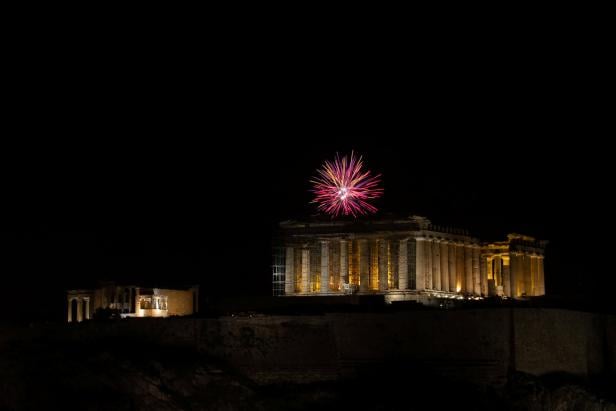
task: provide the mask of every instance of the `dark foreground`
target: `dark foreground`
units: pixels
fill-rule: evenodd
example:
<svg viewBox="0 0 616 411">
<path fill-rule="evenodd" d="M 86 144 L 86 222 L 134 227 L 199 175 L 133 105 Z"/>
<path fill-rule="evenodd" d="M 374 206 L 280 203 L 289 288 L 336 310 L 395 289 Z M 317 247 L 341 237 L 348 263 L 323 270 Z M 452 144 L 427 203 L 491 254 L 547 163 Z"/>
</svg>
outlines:
<svg viewBox="0 0 616 411">
<path fill-rule="evenodd" d="M 38 410 L 55 409 L 100 410 L 337 410 L 345 409 L 398 410 L 470 409 L 481 410 L 616 410 L 613 381 L 612 318 L 565 311 L 545 311 L 475 310 L 458 312 L 420 312 L 385 314 L 338 314 L 331 316 L 230 317 L 215 319 L 124 320 L 111 322 L 4 329 L 0 339 L 0 410 Z"/>
</svg>

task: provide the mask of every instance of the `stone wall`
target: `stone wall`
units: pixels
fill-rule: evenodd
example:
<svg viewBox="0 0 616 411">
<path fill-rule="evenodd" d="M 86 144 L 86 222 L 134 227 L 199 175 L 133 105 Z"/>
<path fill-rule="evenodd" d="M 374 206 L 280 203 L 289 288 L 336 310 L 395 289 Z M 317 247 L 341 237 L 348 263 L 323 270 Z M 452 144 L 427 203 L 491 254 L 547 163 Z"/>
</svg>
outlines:
<svg viewBox="0 0 616 411">
<path fill-rule="evenodd" d="M 513 314 L 515 322 L 514 338 L 515 344 L 515 369 L 533 374 L 543 374 L 560 371 L 578 375 L 586 375 L 588 360 L 586 351 L 591 337 L 592 314 L 558 310 L 533 309 L 531 310 L 514 310 Z"/>
<path fill-rule="evenodd" d="M 395 368 L 397 372 L 429 372 L 478 383 L 501 385 L 511 369 L 537 375 L 560 372 L 582 377 L 588 377 L 604 371 L 616 373 L 616 319 L 612 316 L 553 309 L 477 309 L 473 310 L 435 310 L 376 313 L 343 313 L 303 316 L 230 316 L 213 319 L 176 318 L 172 319 L 131 319 L 113 322 L 89 322 L 67 325 L 65 329 L 55 331 L 58 338 L 83 339 L 119 338 L 134 340 L 145 339 L 167 345 L 188 346 L 214 358 L 222 360 L 255 380 L 262 382 L 307 382 L 328 380 L 378 367 Z"/>
<path fill-rule="evenodd" d="M 184 291 L 186 290 L 179 290 L 161 289 L 159 294 L 167 295 L 168 309 L 168 316 L 179 315 L 189 315 L 193 313 L 193 294 L 192 290 Z"/>
</svg>

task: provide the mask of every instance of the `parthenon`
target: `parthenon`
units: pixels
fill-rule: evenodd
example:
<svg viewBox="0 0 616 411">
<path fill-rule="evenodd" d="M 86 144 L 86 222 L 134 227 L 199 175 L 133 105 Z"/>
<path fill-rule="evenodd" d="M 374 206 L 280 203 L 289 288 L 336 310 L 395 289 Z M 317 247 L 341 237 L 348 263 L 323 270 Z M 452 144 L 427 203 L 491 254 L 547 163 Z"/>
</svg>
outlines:
<svg viewBox="0 0 616 411">
<path fill-rule="evenodd" d="M 425 217 L 411 216 L 407 218 L 346 221 L 315 221 L 311 222 L 287 221 L 280 224 L 281 232 L 280 240 L 274 254 L 273 277 L 273 294 L 281 296 L 364 294 L 384 294 L 386 301 L 411 300 L 421 301 L 428 297 L 455 298 L 479 298 L 493 296 L 508 298 L 520 298 L 544 295 L 544 252 L 547 241 L 539 241 L 531 237 L 519 234 L 509 234 L 504 242 L 483 242 L 463 230 L 437 226 Z"/>
</svg>

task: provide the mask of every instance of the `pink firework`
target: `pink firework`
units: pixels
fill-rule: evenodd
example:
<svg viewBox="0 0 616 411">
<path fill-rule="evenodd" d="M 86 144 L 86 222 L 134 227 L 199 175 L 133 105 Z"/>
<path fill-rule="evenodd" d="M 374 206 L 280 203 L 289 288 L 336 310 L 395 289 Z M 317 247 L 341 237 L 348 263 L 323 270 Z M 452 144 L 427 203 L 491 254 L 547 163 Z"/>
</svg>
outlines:
<svg viewBox="0 0 616 411">
<path fill-rule="evenodd" d="M 355 216 L 376 212 L 377 208 L 372 205 L 367 201 L 380 197 L 384 191 L 377 185 L 381 182 L 380 175 L 372 176 L 370 171 L 363 171 L 362 157 L 356 158 L 352 151 L 349 159 L 345 156 L 341 158 L 337 155 L 333 162 L 325 161 L 323 165 L 318 171 L 318 176 L 312 179 L 314 198 L 312 202 L 318 204 L 318 209 L 334 217 L 341 215 L 350 215 Z"/>
</svg>

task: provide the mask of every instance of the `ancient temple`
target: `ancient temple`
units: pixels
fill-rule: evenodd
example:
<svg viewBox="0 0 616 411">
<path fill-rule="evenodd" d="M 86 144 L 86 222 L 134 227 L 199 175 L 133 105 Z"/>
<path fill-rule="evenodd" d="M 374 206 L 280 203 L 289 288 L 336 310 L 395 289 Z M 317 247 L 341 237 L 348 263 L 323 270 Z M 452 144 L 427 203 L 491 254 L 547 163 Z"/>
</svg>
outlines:
<svg viewBox="0 0 616 411">
<path fill-rule="evenodd" d="M 93 318 L 94 313 L 99 309 L 106 309 L 114 311 L 122 318 L 131 317 L 161 317 L 190 315 L 198 311 L 199 286 L 187 287 L 174 287 L 158 288 L 149 286 L 130 284 L 122 284 L 111 282 L 100 282 L 96 288 L 90 289 L 75 289 L 67 291 L 67 322 L 79 322 Z"/>
<path fill-rule="evenodd" d="M 280 238 L 274 254 L 273 275 L 273 294 L 281 296 L 367 294 L 384 294 L 387 302 L 406 300 L 422 301 L 428 298 L 482 298 L 490 296 L 500 296 L 506 298 L 520 298 L 544 295 L 544 250 L 547 243 L 525 235 L 509 234 L 506 240 L 499 242 L 484 242 L 463 230 L 436 226 L 425 217 L 411 216 L 403 219 L 386 219 L 343 221 L 285 221 L 280 224 Z"/>
</svg>

